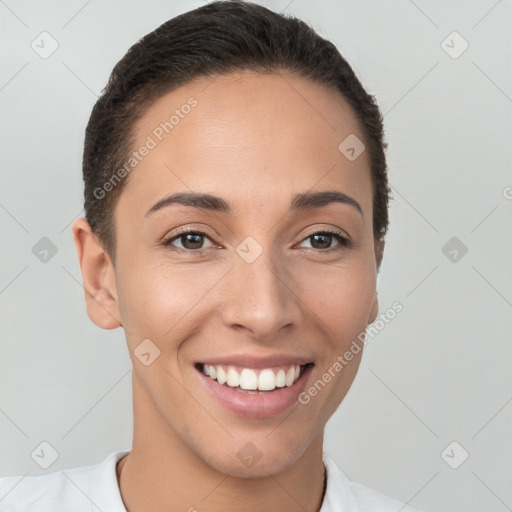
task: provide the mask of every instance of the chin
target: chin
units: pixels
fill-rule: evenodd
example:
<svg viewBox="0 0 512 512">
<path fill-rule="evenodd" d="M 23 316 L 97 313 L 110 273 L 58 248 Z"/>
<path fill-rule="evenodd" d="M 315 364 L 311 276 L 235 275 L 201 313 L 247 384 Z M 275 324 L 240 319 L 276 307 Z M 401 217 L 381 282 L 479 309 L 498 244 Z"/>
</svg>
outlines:
<svg viewBox="0 0 512 512">
<path fill-rule="evenodd" d="M 297 439 L 295 443 L 284 442 L 277 435 L 274 442 L 261 436 L 253 440 L 238 441 L 234 439 L 228 448 L 222 446 L 213 453 L 203 453 L 202 459 L 208 465 L 220 473 L 239 478 L 256 478 L 267 477 L 280 474 L 293 466 L 306 450 L 309 444 L 305 441 L 301 442 Z"/>
</svg>

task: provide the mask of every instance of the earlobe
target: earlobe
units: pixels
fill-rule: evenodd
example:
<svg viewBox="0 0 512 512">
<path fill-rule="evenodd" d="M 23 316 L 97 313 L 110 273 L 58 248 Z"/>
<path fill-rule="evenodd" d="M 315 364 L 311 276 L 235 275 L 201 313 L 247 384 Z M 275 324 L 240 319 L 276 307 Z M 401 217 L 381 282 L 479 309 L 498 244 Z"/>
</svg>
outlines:
<svg viewBox="0 0 512 512">
<path fill-rule="evenodd" d="M 102 246 L 85 218 L 75 220 L 72 227 L 74 240 L 82 276 L 84 290 L 88 316 L 95 325 L 104 329 L 112 329 L 122 326 L 118 305 L 115 274 L 115 270 L 110 258 Z"/>
</svg>

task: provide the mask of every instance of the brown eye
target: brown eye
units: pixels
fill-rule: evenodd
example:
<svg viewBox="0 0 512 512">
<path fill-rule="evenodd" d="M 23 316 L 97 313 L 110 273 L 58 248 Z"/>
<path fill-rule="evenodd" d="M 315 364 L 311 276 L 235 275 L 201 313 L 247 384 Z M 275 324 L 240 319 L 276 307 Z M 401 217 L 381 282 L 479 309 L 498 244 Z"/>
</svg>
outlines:
<svg viewBox="0 0 512 512">
<path fill-rule="evenodd" d="M 199 231 L 186 231 L 177 234 L 167 239 L 162 244 L 171 248 L 175 248 L 178 250 L 191 251 L 198 252 L 203 249 L 206 249 L 203 246 L 206 239 L 211 240 L 206 233 Z M 179 241 L 181 245 L 175 245 L 175 241 Z"/>
<path fill-rule="evenodd" d="M 311 248 L 322 251 L 323 250 L 336 249 L 336 247 L 331 247 L 333 240 L 338 242 L 338 248 L 344 248 L 350 246 L 350 241 L 339 233 L 326 231 L 324 232 L 318 232 L 308 236 L 305 240 L 311 240 Z"/>
<path fill-rule="evenodd" d="M 187 249 L 198 249 L 202 247 L 204 240 L 202 239 L 202 235 L 198 234 L 190 233 L 189 234 L 181 235 L 179 238 L 182 243 L 183 247 Z"/>
</svg>

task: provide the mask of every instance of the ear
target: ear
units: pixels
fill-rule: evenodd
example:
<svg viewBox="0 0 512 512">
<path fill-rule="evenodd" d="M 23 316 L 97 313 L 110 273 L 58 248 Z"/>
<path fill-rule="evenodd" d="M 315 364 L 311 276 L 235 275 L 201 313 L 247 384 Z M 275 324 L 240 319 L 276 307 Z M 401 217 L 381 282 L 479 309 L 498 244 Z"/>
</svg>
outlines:
<svg viewBox="0 0 512 512">
<path fill-rule="evenodd" d="M 376 266 L 376 272 L 378 273 L 382 262 L 384 247 L 384 239 L 375 239 L 374 242 Z M 379 307 L 378 294 L 377 289 L 375 289 L 370 310 L 370 316 L 368 321 L 368 325 L 374 322 L 378 315 Z"/>
<path fill-rule="evenodd" d="M 377 273 L 379 270 L 382 262 L 384 250 L 385 242 L 383 238 L 374 240 L 375 256 Z"/>
<path fill-rule="evenodd" d="M 82 276 L 88 315 L 92 322 L 99 327 L 105 329 L 112 329 L 122 326 L 119 312 L 116 285 L 116 279 L 114 265 L 97 237 L 93 232 L 89 224 L 85 218 L 79 218 L 73 224 L 72 230 Z"/>
<path fill-rule="evenodd" d="M 379 309 L 379 305 L 378 296 L 377 290 L 375 290 L 374 295 L 371 306 L 370 312 L 370 316 L 368 320 L 368 325 L 372 323 L 376 320 L 378 313 Z"/>
</svg>

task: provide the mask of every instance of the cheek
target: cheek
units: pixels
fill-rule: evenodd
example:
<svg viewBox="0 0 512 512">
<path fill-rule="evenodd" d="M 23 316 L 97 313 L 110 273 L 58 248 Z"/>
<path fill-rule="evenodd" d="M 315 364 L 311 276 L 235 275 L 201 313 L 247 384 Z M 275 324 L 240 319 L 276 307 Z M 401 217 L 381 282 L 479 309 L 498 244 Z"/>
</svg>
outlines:
<svg viewBox="0 0 512 512">
<path fill-rule="evenodd" d="M 350 343 L 367 325 L 375 291 L 375 277 L 371 265 L 361 263 L 344 266 L 340 265 L 338 269 L 332 266 L 327 266 L 321 270 L 302 272 L 301 287 L 303 300 L 327 329 L 328 338 L 336 337 L 336 343 Z"/>
<path fill-rule="evenodd" d="M 166 340 L 179 339 L 181 331 L 195 322 L 199 325 L 200 319 L 199 312 L 206 295 L 219 279 L 214 269 L 207 272 L 196 271 L 192 272 L 188 269 L 163 264 L 155 265 L 147 264 L 139 267 L 131 266 L 128 272 L 121 273 L 120 283 L 118 287 L 120 312 L 127 335 L 133 344 L 145 338 L 153 339 L 162 351 L 166 349 L 172 349 Z"/>
<path fill-rule="evenodd" d="M 319 272 L 304 283 L 304 301 L 313 312 L 318 326 L 324 331 L 325 337 L 321 340 L 315 372 L 310 388 L 306 389 L 306 399 L 310 401 L 309 405 L 312 417 L 319 418 L 321 423 L 325 423 L 339 406 L 352 384 L 357 373 L 363 352 L 364 333 L 367 326 L 374 297 L 375 284 L 371 268 L 363 262 L 359 265 L 351 265 L 333 272 L 333 267 L 323 273 Z"/>
</svg>

